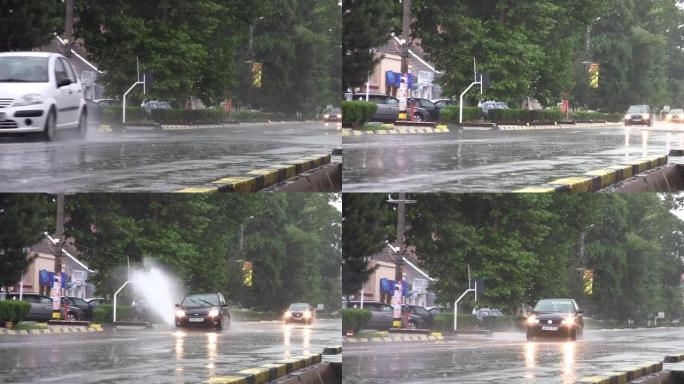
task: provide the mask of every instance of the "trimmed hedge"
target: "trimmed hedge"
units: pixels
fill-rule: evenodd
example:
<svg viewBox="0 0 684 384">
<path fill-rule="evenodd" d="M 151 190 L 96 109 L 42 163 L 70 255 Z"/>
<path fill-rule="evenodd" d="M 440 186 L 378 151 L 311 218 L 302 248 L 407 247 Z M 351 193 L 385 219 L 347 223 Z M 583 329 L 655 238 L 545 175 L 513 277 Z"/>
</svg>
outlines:
<svg viewBox="0 0 684 384">
<path fill-rule="evenodd" d="M 459 124 L 459 106 L 450 106 L 444 108 L 440 110 L 440 117 L 439 115 L 440 122 L 448 124 Z M 483 116 L 483 112 L 480 108 L 474 107 L 464 107 L 463 112 L 463 122 L 476 122 L 482 120 Z"/>
<path fill-rule="evenodd" d="M 576 111 L 569 114 L 571 120 L 578 122 L 591 121 L 598 121 L 619 122 L 623 120 L 624 115 L 616 113 L 585 112 Z"/>
<path fill-rule="evenodd" d="M 518 123 L 545 122 L 555 122 L 563 120 L 563 115 L 558 109 L 546 110 L 533 110 L 511 109 L 495 109 L 490 111 L 487 120 L 497 123 L 507 123 L 511 124 Z"/>
<path fill-rule="evenodd" d="M 484 317 L 482 323 L 479 323 L 475 315 L 469 314 L 458 314 L 458 330 L 485 329 L 495 331 L 505 331 L 513 329 L 525 329 L 525 318 L 516 316 L 492 316 Z M 433 330 L 438 331 L 453 331 L 453 314 L 441 314 L 435 317 L 433 325 Z"/>
<path fill-rule="evenodd" d="M 104 304 L 97 307 L 93 309 L 93 323 L 112 323 L 113 317 L 113 305 L 109 304 Z M 133 306 L 117 305 L 117 321 L 123 321 L 134 320 L 135 312 Z"/>
<path fill-rule="evenodd" d="M 261 312 L 250 310 L 235 310 L 231 312 L 231 318 L 238 321 L 259 321 L 282 320 L 282 314 L 275 312 L 270 311 L 266 312 Z"/>
<path fill-rule="evenodd" d="M 344 123 L 357 124 L 361 126 L 371 119 L 377 110 L 377 105 L 374 103 L 363 101 L 344 101 L 342 104 L 342 118 Z"/>
<path fill-rule="evenodd" d="M 0 302 L 0 325 L 4 326 L 5 322 L 11 322 L 15 326 L 22 321 L 26 314 L 30 311 L 31 307 L 30 303 L 26 301 L 14 300 L 5 300 Z"/>
<path fill-rule="evenodd" d="M 138 107 L 126 107 L 126 119 L 127 123 L 148 123 L 171 124 L 218 124 L 228 121 L 240 121 L 247 122 L 260 121 L 283 120 L 287 119 L 286 115 L 282 113 L 274 113 L 258 111 L 233 111 L 230 115 L 224 110 L 219 108 L 213 109 L 200 109 L 196 110 L 182 109 L 157 109 L 147 113 L 144 108 Z M 102 109 L 102 123 L 120 123 L 122 118 L 122 107 L 118 106 L 113 106 Z"/>
<path fill-rule="evenodd" d="M 372 316 L 370 311 L 363 309 L 342 309 L 342 326 L 343 332 L 351 331 L 354 334 L 356 334 L 365 326 Z"/>
<path fill-rule="evenodd" d="M 151 123 L 153 122 L 150 117 L 144 109 L 140 107 L 132 107 L 128 106 L 130 107 L 126 107 L 126 122 L 140 122 Z M 122 121 L 122 117 L 123 107 L 119 106 L 110 106 L 102 109 L 102 123 L 119 123 Z"/>
</svg>

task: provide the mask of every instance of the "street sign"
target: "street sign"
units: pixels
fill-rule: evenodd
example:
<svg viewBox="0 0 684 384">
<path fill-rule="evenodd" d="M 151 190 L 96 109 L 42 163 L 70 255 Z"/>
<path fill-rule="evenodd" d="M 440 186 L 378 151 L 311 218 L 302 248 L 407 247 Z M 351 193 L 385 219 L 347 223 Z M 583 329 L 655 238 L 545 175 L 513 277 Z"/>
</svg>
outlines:
<svg viewBox="0 0 684 384">
<path fill-rule="evenodd" d="M 665 317 L 665 312 L 658 312 L 657 318 L 660 319 L 664 319 Z"/>
<path fill-rule="evenodd" d="M 395 289 L 394 294 L 392 298 L 393 316 L 395 319 L 399 319 L 401 316 L 401 292 L 400 285 L 401 287 L 401 282 L 399 282 L 395 285 Z"/>
<path fill-rule="evenodd" d="M 84 86 L 88 86 L 92 85 L 95 81 L 96 77 L 96 73 L 94 71 L 83 70 L 80 74 L 80 80 L 83 85 Z"/>
<path fill-rule="evenodd" d="M 415 278 L 414 277 L 413 284 L 413 291 L 420 294 L 425 293 L 427 288 L 427 279 Z"/>
<path fill-rule="evenodd" d="M 428 85 L 432 84 L 433 78 L 433 73 L 429 71 L 419 71 L 418 76 L 418 84 L 423 85 Z"/>
<path fill-rule="evenodd" d="M 490 86 L 491 82 L 489 73 L 481 72 L 476 74 L 477 81 L 481 81 L 482 83 L 482 88 L 487 90 Z"/>
</svg>

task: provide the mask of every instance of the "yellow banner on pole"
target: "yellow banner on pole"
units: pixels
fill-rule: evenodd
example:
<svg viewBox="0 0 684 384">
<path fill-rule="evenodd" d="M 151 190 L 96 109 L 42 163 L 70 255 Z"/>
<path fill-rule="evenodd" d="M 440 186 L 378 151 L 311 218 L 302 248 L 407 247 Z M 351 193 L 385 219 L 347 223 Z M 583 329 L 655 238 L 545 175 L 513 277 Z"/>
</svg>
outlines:
<svg viewBox="0 0 684 384">
<path fill-rule="evenodd" d="M 252 81 L 252 86 L 256 88 L 260 88 L 262 85 L 262 63 L 258 63 L 254 62 L 256 63 L 252 63 L 251 67 Z"/>
<path fill-rule="evenodd" d="M 252 262 L 248 262 L 246 261 L 244 262 L 243 263 L 242 269 L 243 277 L 243 285 L 249 287 L 253 286 L 252 285 L 253 271 L 253 266 Z"/>
<path fill-rule="evenodd" d="M 590 88 L 594 88 L 595 89 L 599 87 L 599 73 L 600 65 L 597 63 L 590 63 L 589 66 L 588 70 L 589 76 L 589 82 Z"/>
<path fill-rule="evenodd" d="M 584 293 L 588 295 L 592 295 L 593 291 L 593 270 L 585 269 L 583 273 L 583 283 Z"/>
</svg>

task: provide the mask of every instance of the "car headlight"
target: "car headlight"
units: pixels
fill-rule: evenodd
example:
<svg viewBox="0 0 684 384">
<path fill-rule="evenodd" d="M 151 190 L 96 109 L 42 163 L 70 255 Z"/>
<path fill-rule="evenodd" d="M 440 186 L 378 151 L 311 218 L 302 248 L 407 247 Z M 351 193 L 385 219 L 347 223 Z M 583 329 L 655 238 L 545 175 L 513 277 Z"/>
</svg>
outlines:
<svg viewBox="0 0 684 384">
<path fill-rule="evenodd" d="M 291 313 L 290 311 L 286 311 L 284 314 L 284 317 L 288 318 L 291 317 Z"/>
<path fill-rule="evenodd" d="M 627 114 L 626 114 L 624 118 L 628 120 L 631 119 L 631 115 Z"/>
<path fill-rule="evenodd" d="M 325 119 L 329 118 L 329 116 L 330 115 L 326 114 L 324 116 Z"/>
<path fill-rule="evenodd" d="M 176 311 L 176 317 L 184 317 L 185 315 L 185 311 L 180 309 Z"/>
<path fill-rule="evenodd" d="M 13 105 L 15 107 L 32 105 L 41 104 L 43 103 L 43 99 L 41 95 L 39 94 L 26 94 L 21 97 L 14 102 Z"/>
<path fill-rule="evenodd" d="M 220 314 L 219 313 L 218 309 L 211 309 L 208 314 L 209 317 L 216 317 Z"/>
<path fill-rule="evenodd" d="M 572 326 L 576 323 L 573 321 L 575 321 L 574 317 L 568 317 L 564 319 L 563 319 L 561 323 L 565 326 Z"/>
<path fill-rule="evenodd" d="M 535 317 L 537 316 L 532 315 L 527 318 L 527 323 L 531 325 L 534 324 L 538 324 L 539 322 L 539 320 Z"/>
<path fill-rule="evenodd" d="M 648 119 L 650 117 L 649 113 L 643 113 L 642 116 L 643 119 Z"/>
<path fill-rule="evenodd" d="M 308 311 L 305 311 L 303 316 L 305 317 L 303 318 L 310 318 L 311 316 L 311 312 L 307 310 Z"/>
</svg>

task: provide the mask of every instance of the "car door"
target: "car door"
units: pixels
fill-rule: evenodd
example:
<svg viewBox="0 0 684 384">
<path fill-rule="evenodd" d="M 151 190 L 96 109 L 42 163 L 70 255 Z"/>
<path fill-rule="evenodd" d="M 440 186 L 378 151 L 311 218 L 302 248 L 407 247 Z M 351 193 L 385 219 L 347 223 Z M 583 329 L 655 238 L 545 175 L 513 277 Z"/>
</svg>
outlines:
<svg viewBox="0 0 684 384">
<path fill-rule="evenodd" d="M 68 70 L 63 59 L 59 57 L 55 59 L 54 66 L 54 76 L 57 88 L 56 98 L 57 110 L 57 126 L 62 128 L 73 127 L 76 117 L 78 106 L 77 104 L 78 96 L 74 94 L 71 82 L 72 75 Z M 63 82 L 69 82 L 69 84 L 58 86 Z"/>
<path fill-rule="evenodd" d="M 80 116 L 80 112 L 81 102 L 84 97 L 84 92 L 77 73 L 74 68 L 69 61 L 63 58 L 59 58 L 63 61 L 72 84 L 69 85 L 71 91 L 70 96 L 72 96 L 72 107 L 74 107 L 73 112 L 73 123 L 77 126 Z"/>
<path fill-rule="evenodd" d="M 433 322 L 433 315 L 422 307 L 414 307 L 415 313 L 417 315 L 423 320 L 423 323 L 426 328 L 432 328 Z"/>
<path fill-rule="evenodd" d="M 53 303 L 51 298 L 46 296 L 39 296 L 39 303 L 38 305 L 39 309 L 39 313 L 40 319 L 44 320 L 48 320 L 52 319 L 52 305 Z"/>
</svg>

